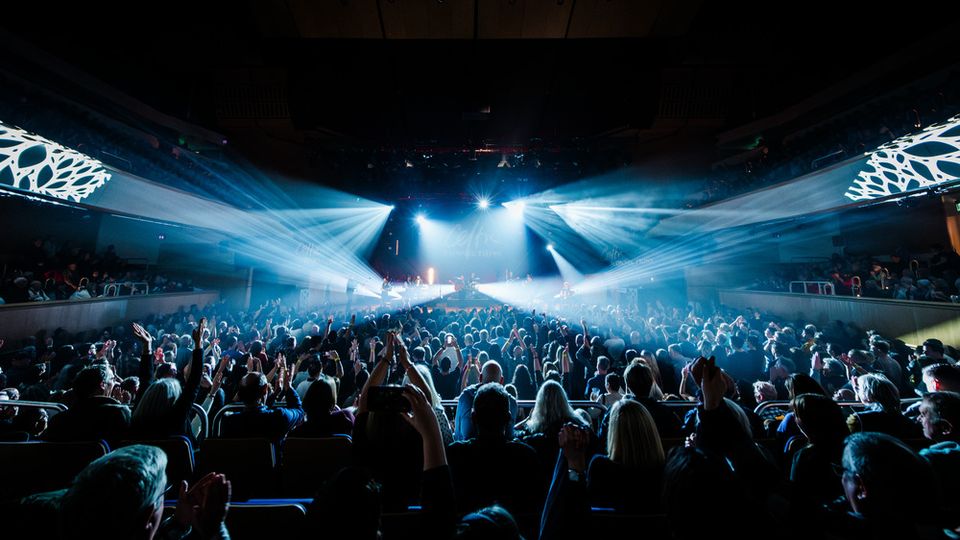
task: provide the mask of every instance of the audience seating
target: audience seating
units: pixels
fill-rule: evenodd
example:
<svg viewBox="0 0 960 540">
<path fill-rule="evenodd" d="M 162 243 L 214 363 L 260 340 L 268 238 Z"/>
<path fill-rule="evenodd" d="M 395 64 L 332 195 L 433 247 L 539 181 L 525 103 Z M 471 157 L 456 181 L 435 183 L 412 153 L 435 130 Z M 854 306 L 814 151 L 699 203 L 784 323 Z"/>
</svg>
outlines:
<svg viewBox="0 0 960 540">
<path fill-rule="evenodd" d="M 66 488 L 70 485 L 74 477 L 91 462 L 107 454 L 110 450 L 106 442 L 101 441 L 83 442 L 0 442 L 0 463 L 16 465 L 5 467 L 4 481 L 0 483 L 0 501 L 7 501 L 31 494 Z"/>
<path fill-rule="evenodd" d="M 244 500 L 254 497 L 269 497 L 275 495 L 277 488 L 277 459 L 275 446 L 267 439 L 255 438 L 239 439 L 209 439 L 204 442 L 198 456 L 197 477 L 201 477 L 210 471 L 224 474 L 231 480 L 234 500 Z"/>
<path fill-rule="evenodd" d="M 166 453 L 168 461 L 166 472 L 168 485 L 177 491 L 179 484 L 182 480 L 193 481 L 196 467 L 195 463 L 193 447 L 189 439 L 183 435 L 166 439 L 141 440 L 135 441 L 123 441 L 119 442 L 120 447 L 136 444 L 150 445 L 160 448 Z"/>
<path fill-rule="evenodd" d="M 350 464 L 352 443 L 349 435 L 339 435 L 329 438 L 287 438 L 283 445 L 280 472 L 282 495 L 289 497 L 313 497 L 320 486 L 340 469 Z"/>
</svg>

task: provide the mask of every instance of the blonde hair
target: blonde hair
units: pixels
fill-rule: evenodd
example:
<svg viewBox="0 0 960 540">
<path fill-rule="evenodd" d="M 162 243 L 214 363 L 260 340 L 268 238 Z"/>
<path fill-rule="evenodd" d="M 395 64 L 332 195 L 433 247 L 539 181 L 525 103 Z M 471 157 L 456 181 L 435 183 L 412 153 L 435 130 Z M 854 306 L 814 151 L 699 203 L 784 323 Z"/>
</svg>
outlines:
<svg viewBox="0 0 960 540">
<path fill-rule="evenodd" d="M 431 406 L 435 408 L 441 406 L 441 398 L 437 392 L 429 369 L 425 366 L 421 364 L 415 364 L 414 367 L 419 373 L 429 390 L 429 395 L 427 396 L 431 403 Z M 404 385 L 411 383 L 410 382 L 409 376 L 405 374 L 403 380 Z"/>
<path fill-rule="evenodd" d="M 665 462 L 665 455 L 660 437 L 655 423 L 649 411 L 639 402 L 629 399 L 621 399 L 612 406 L 610 414 L 610 428 L 607 435 L 607 443 L 609 458 L 616 463 L 631 468 L 662 468 Z"/>
<path fill-rule="evenodd" d="M 570 405 L 563 387 L 555 381 L 546 381 L 540 388 L 536 397 L 535 405 L 525 425 L 530 432 L 536 433 L 543 432 L 550 427 L 559 427 L 563 422 L 570 421 L 583 425 L 582 421 L 576 414 Z"/>
</svg>

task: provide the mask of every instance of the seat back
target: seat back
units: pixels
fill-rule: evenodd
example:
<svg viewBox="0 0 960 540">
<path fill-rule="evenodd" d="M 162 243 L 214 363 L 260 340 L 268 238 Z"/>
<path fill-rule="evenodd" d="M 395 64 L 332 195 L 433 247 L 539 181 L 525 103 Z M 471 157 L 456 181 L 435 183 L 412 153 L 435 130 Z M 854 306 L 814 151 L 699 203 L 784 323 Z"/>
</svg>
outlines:
<svg viewBox="0 0 960 540">
<path fill-rule="evenodd" d="M 342 468 L 350 464 L 352 442 L 348 435 L 325 438 L 287 438 L 284 443 L 280 470 L 282 495 L 288 497 L 313 497 L 320 486 Z"/>
<path fill-rule="evenodd" d="M 239 540 L 259 540 L 275 536 L 279 533 L 286 537 L 297 538 L 304 532 L 306 519 L 306 509 L 304 504 L 262 501 L 264 502 L 247 502 L 231 503 L 226 520 L 226 524 L 232 539 Z"/>
<path fill-rule="evenodd" d="M 85 441 L 83 442 L 0 442 L 0 461 L 4 469 L 4 481 L 0 483 L 0 501 L 15 500 L 27 495 L 69 487 L 75 476 L 90 463 L 109 452 L 109 448 L 104 441 Z"/>
<path fill-rule="evenodd" d="M 276 452 L 272 441 L 260 438 L 237 439 L 208 439 L 203 442 L 197 458 L 197 477 L 202 476 L 209 472 L 215 472 L 225 474 L 232 484 L 234 500 L 243 500 L 253 497 L 272 497 L 277 489 Z"/>
</svg>

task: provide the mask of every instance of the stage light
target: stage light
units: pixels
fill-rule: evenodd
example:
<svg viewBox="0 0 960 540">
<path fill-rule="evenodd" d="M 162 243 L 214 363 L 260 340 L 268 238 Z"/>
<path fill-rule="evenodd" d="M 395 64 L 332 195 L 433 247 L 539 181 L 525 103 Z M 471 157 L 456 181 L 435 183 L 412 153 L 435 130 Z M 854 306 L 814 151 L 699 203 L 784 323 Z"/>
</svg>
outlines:
<svg viewBox="0 0 960 540">
<path fill-rule="evenodd" d="M 417 214 L 415 218 L 415 221 L 420 225 L 421 225 L 425 224 L 427 220 L 425 215 L 423 214 Z"/>
<path fill-rule="evenodd" d="M 553 251 L 554 249 L 554 247 L 552 243 L 548 244 L 547 243 L 546 249 L 549 251 Z"/>
<path fill-rule="evenodd" d="M 482 198 L 478 200 L 477 205 L 480 209 L 484 210 L 488 209 L 490 205 L 490 201 L 486 198 Z"/>
<path fill-rule="evenodd" d="M 433 285 L 435 280 L 435 270 L 433 267 L 429 267 L 427 271 L 427 281 L 428 285 Z"/>
<path fill-rule="evenodd" d="M 519 215 L 523 215 L 526 206 L 524 201 L 510 201 L 502 203 L 502 206 L 508 209 L 512 213 Z"/>
</svg>

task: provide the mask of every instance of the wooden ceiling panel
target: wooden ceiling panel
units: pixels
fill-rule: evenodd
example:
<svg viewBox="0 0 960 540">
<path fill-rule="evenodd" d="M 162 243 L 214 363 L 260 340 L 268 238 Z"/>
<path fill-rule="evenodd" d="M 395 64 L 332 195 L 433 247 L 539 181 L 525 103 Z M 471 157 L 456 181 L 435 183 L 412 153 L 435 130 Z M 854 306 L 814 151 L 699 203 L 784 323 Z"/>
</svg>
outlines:
<svg viewBox="0 0 960 540">
<path fill-rule="evenodd" d="M 323 1 L 309 0 L 288 0 L 288 4 L 301 37 L 329 39 L 340 38 L 355 38 L 378 39 L 383 37 L 380 25 L 376 0 Z"/>
<path fill-rule="evenodd" d="M 662 0 L 578 0 L 574 8 L 568 38 L 643 38 L 649 36 L 657 20 Z"/>
<path fill-rule="evenodd" d="M 379 0 L 385 34 L 388 39 L 472 39 L 474 35 L 474 22 L 475 0 Z"/>
<path fill-rule="evenodd" d="M 543 39 L 555 39 L 565 37 L 568 22 L 573 4 L 573 0 L 483 0 L 479 0 L 479 24 L 478 37 L 485 39 L 518 39 L 522 38 Z"/>
</svg>

